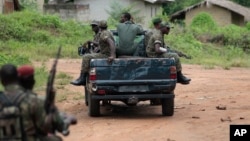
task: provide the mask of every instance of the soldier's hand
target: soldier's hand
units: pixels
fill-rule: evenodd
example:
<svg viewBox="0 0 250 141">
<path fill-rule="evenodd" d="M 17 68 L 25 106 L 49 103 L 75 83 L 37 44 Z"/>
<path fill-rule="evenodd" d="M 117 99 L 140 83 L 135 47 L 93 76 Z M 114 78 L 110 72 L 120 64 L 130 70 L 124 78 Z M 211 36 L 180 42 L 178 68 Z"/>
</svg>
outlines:
<svg viewBox="0 0 250 141">
<path fill-rule="evenodd" d="M 184 58 L 188 59 L 192 59 L 193 58 L 189 55 L 185 55 Z"/>
<path fill-rule="evenodd" d="M 63 120 L 64 124 L 64 128 L 62 132 L 61 131 L 62 135 L 67 136 L 69 135 L 70 131 L 69 132 L 69 127 L 70 125 L 74 125 L 77 124 L 77 118 L 74 116 L 69 114 L 63 113 L 65 112 L 60 112 L 60 115 Z"/>
<path fill-rule="evenodd" d="M 112 56 L 108 57 L 108 62 L 111 63 L 115 58 L 115 56 Z"/>
</svg>

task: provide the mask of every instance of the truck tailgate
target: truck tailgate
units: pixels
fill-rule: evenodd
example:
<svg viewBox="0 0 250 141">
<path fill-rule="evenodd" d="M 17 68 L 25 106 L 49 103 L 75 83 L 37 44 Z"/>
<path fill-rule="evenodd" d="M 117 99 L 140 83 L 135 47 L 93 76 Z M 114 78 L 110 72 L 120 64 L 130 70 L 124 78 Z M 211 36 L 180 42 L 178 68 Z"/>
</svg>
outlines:
<svg viewBox="0 0 250 141">
<path fill-rule="evenodd" d="M 95 68 L 96 79 L 93 83 L 95 87 L 99 90 L 103 90 L 111 92 L 128 93 L 149 93 L 159 91 L 166 91 L 171 92 L 175 87 L 176 83 L 176 79 L 171 79 L 170 75 L 170 67 L 176 66 L 174 59 L 160 58 L 123 58 L 121 59 L 115 59 L 112 63 L 108 64 L 107 59 L 92 59 L 90 66 L 91 68 Z"/>
<path fill-rule="evenodd" d="M 97 80 L 106 80 L 104 81 L 111 80 L 120 80 L 124 81 L 129 80 L 127 81 L 136 80 L 155 80 L 170 79 L 170 66 L 175 66 L 174 63 L 175 65 L 174 59 L 160 58 L 125 58 L 119 59 L 120 58 L 113 60 L 113 62 L 109 64 L 106 59 L 94 59 L 90 62 L 90 66 L 91 68 L 95 67 L 96 69 L 96 76 Z"/>
</svg>

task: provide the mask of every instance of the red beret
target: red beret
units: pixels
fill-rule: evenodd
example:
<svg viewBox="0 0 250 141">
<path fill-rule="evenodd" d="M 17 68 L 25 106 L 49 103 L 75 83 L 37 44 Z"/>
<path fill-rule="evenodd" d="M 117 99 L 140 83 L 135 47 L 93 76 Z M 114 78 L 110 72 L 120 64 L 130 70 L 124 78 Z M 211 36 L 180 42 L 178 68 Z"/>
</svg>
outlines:
<svg viewBox="0 0 250 141">
<path fill-rule="evenodd" d="M 34 68 L 32 66 L 26 65 L 22 65 L 24 66 L 20 66 L 18 69 L 18 76 L 21 77 L 27 77 L 33 75 L 34 75 Z"/>
</svg>

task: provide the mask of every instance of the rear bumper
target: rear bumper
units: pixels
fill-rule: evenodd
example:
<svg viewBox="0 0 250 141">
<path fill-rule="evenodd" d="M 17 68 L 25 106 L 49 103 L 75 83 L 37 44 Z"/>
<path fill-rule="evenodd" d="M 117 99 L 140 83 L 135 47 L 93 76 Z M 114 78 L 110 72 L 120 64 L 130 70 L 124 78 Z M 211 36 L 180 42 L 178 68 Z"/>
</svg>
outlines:
<svg viewBox="0 0 250 141">
<path fill-rule="evenodd" d="M 159 99 L 168 98 L 173 98 L 176 96 L 172 93 L 168 94 L 157 94 L 151 93 L 153 94 L 128 94 L 130 95 L 123 94 L 119 95 L 121 94 L 117 95 L 119 94 L 115 95 L 102 95 L 92 94 L 92 96 L 90 96 L 94 99 L 99 100 L 126 100 L 131 98 L 144 99 L 153 99 L 158 98 L 156 99 L 161 98 Z"/>
<path fill-rule="evenodd" d="M 153 81 L 155 80 L 148 81 L 138 80 L 136 81 L 108 81 L 104 82 L 100 81 L 97 81 L 93 83 L 89 83 L 88 87 L 89 86 L 91 93 L 97 93 L 98 90 L 102 90 L 112 94 L 119 93 L 130 93 L 128 94 L 135 93 L 144 93 L 142 94 L 155 93 L 157 94 L 162 93 L 170 93 L 175 90 L 176 84 L 176 80 L 171 80 Z"/>
</svg>

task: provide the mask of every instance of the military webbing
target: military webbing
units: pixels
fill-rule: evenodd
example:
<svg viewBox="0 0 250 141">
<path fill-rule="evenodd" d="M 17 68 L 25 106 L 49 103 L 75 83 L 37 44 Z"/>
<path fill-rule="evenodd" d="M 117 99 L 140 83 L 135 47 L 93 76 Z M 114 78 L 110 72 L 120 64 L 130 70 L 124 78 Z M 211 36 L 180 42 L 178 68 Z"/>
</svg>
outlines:
<svg viewBox="0 0 250 141">
<path fill-rule="evenodd" d="M 0 101 L 2 104 L 2 108 L 11 106 L 15 106 L 19 109 L 20 113 L 21 111 L 20 105 L 22 101 L 25 97 L 26 95 L 22 92 L 21 92 L 17 94 L 13 97 L 11 97 L 11 99 L 7 96 L 9 95 L 6 95 L 2 92 L 0 92 Z M 26 138 L 24 129 L 23 120 L 22 116 L 20 116 L 20 123 L 22 138 L 21 136 L 22 140 L 22 141 L 26 141 Z"/>
</svg>

